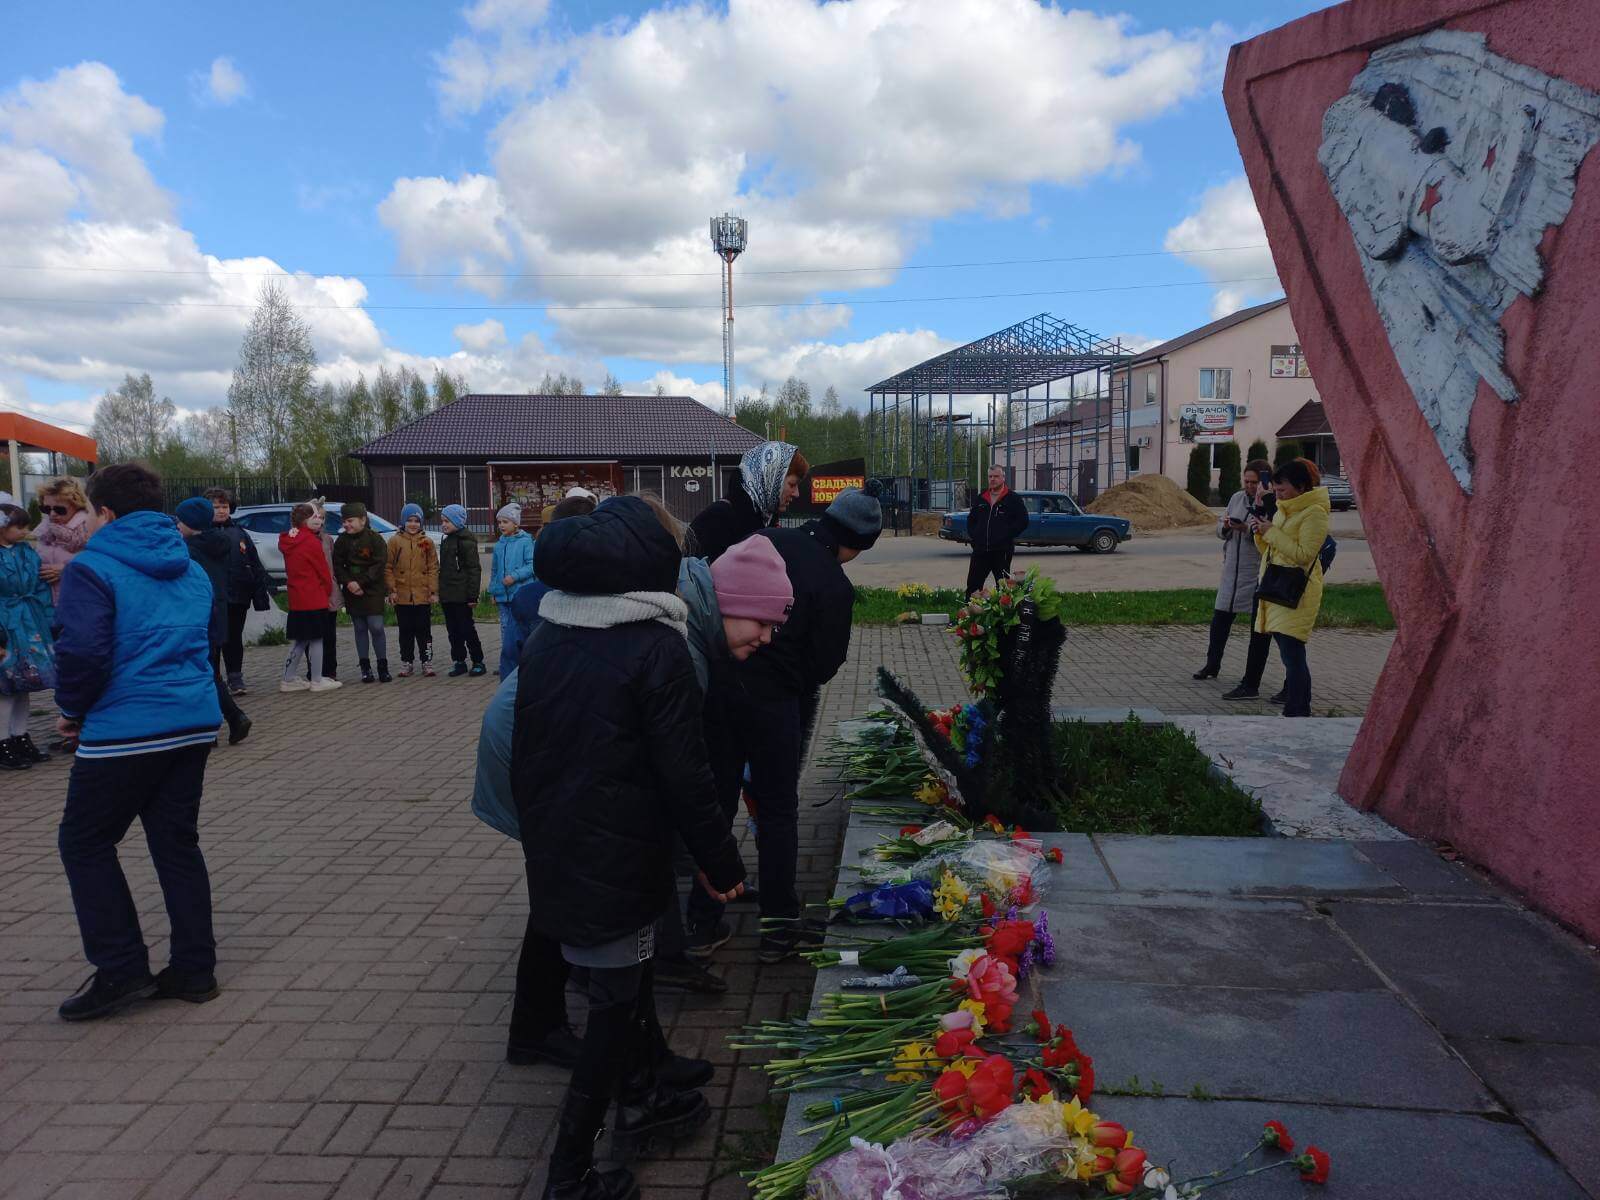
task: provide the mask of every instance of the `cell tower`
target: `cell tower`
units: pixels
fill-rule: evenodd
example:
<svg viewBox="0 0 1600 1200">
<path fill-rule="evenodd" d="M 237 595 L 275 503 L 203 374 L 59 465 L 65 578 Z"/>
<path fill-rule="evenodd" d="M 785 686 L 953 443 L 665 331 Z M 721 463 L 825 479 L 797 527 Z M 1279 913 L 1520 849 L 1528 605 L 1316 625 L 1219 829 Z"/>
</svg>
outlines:
<svg viewBox="0 0 1600 1200">
<path fill-rule="evenodd" d="M 731 419 L 734 415 L 733 282 L 732 268 L 734 260 L 747 247 L 747 220 L 726 214 L 710 220 L 710 236 L 713 249 L 723 261 L 723 322 L 722 335 L 723 349 L 725 414 Z"/>
</svg>

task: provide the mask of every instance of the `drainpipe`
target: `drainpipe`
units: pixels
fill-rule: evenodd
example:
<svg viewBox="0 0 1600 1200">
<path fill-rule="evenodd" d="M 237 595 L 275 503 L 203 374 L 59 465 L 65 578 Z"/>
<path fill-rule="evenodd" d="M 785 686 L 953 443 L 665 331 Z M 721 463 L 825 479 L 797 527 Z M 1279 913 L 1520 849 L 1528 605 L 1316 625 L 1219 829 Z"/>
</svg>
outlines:
<svg viewBox="0 0 1600 1200">
<path fill-rule="evenodd" d="M 1159 472 L 1165 476 L 1166 445 L 1167 441 L 1166 432 L 1168 396 L 1167 391 L 1167 361 L 1164 356 L 1160 361 L 1160 395 L 1158 445 Z"/>
</svg>

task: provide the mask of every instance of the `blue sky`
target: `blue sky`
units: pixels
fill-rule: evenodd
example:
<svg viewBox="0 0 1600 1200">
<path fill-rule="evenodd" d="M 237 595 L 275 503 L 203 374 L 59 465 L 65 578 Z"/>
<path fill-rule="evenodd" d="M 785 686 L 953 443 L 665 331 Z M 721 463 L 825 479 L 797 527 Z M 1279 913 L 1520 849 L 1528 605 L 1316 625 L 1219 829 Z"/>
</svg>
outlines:
<svg viewBox="0 0 1600 1200">
<path fill-rule="evenodd" d="M 480 0 L 465 8 L 423 3 L 256 6 L 165 4 L 158 19 L 127 3 L 43 7 L 0 45 L 0 239 L 10 246 L 0 301 L 0 402 L 80 421 L 124 370 L 144 371 L 188 410 L 221 403 L 252 293 L 266 271 L 289 271 L 330 376 L 395 364 L 452 366 L 478 388 L 531 387 L 547 369 L 714 397 L 719 391 L 715 261 L 705 243 L 705 218 L 728 207 L 752 220 L 737 293 L 757 303 L 738 323 L 742 391 L 795 372 L 858 403 L 862 386 L 925 355 L 1046 309 L 1101 334 L 1162 339 L 1276 288 L 1216 281 L 1272 273 L 1264 251 L 936 270 L 925 265 L 1121 254 L 1261 241 L 1219 92 L 1226 45 L 1321 6 L 1280 0 L 1140 1 L 1070 15 L 1023 0 L 853 0 L 819 9 L 808 0 L 752 0 L 702 7 L 575 0 Z M 916 298 L 1143 286 L 1160 288 L 919 303 Z M 784 276 L 762 272 L 888 264 L 898 271 Z M 544 271 L 561 279 L 458 278 Z M 111 303 L 160 299 L 172 308 Z"/>
</svg>

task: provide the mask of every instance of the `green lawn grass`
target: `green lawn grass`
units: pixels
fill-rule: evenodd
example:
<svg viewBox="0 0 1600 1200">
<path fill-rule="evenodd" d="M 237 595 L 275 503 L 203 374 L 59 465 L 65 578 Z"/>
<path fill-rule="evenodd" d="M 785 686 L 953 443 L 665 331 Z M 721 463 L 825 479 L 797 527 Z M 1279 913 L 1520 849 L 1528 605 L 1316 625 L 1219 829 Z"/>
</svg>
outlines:
<svg viewBox="0 0 1600 1200">
<path fill-rule="evenodd" d="M 1062 592 L 1063 620 L 1069 625 L 1202 625 L 1209 623 L 1215 600 L 1214 588 L 1141 591 Z M 1394 622 L 1379 583 L 1330 584 L 1325 588 L 1317 628 L 1393 630 Z M 902 612 L 955 614 L 965 599 L 960 589 L 936 589 L 912 598 L 902 597 L 892 588 L 857 587 L 853 621 L 858 624 L 892 624 Z"/>
</svg>

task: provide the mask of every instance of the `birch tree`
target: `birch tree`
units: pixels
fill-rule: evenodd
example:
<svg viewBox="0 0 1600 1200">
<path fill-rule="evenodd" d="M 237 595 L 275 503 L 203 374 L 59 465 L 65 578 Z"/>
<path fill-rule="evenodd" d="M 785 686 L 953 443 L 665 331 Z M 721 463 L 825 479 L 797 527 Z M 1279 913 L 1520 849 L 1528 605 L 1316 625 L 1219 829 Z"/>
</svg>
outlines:
<svg viewBox="0 0 1600 1200">
<path fill-rule="evenodd" d="M 258 303 L 242 341 L 240 355 L 228 393 L 229 406 L 242 439 L 259 451 L 281 494 L 291 464 L 314 490 L 316 482 L 306 465 L 296 436 L 307 419 L 315 420 L 316 406 L 311 400 L 311 378 L 317 361 L 308 326 L 296 311 L 278 280 L 267 280 L 258 294 Z"/>
</svg>

